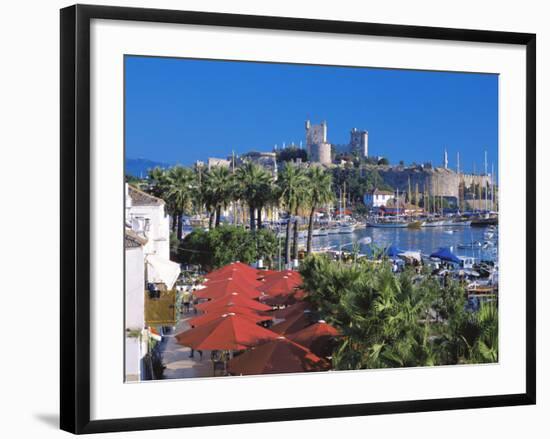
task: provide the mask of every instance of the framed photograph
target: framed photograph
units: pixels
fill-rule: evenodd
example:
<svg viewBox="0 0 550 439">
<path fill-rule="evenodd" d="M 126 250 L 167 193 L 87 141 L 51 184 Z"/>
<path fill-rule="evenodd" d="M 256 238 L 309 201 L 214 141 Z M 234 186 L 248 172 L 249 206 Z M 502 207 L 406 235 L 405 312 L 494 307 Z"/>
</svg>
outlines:
<svg viewBox="0 0 550 439">
<path fill-rule="evenodd" d="M 73 434 L 535 404 L 535 156 L 535 34 L 180 11 L 76 5 L 61 10 L 61 428 Z"/>
</svg>

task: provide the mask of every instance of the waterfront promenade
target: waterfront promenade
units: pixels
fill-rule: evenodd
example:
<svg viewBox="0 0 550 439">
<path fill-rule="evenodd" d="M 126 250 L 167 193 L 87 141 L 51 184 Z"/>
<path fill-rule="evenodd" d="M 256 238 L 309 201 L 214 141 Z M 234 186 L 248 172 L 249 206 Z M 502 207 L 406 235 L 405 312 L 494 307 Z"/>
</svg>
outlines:
<svg viewBox="0 0 550 439">
<path fill-rule="evenodd" d="M 187 313 L 183 313 L 179 320 L 175 329 L 171 334 L 165 336 L 162 344 L 160 350 L 165 367 L 163 379 L 197 378 L 206 377 L 213 377 L 212 363 L 210 360 L 210 351 L 203 351 L 202 361 L 199 354 L 196 351 L 193 358 L 190 357 L 191 349 L 177 343 L 175 335 L 189 329 L 187 321 L 196 316 L 192 310 Z"/>
</svg>

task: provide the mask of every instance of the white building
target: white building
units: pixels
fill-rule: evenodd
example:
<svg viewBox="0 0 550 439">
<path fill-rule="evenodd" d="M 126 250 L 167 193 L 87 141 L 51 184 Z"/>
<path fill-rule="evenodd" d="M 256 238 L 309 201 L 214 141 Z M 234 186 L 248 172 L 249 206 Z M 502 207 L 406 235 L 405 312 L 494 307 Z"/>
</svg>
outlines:
<svg viewBox="0 0 550 439">
<path fill-rule="evenodd" d="M 161 199 L 148 194 L 130 185 L 126 184 L 126 222 L 134 232 L 147 239 L 144 249 L 144 255 L 156 255 L 168 259 L 170 255 L 170 248 L 169 244 L 170 236 L 170 221 L 169 217 L 165 211 L 165 202 Z"/>
<path fill-rule="evenodd" d="M 138 381 L 143 378 L 143 359 L 147 352 L 147 334 L 144 317 L 145 311 L 145 258 L 143 248 L 148 241 L 138 235 L 130 229 L 126 229 L 125 234 L 125 293 L 126 297 L 125 318 L 125 373 L 126 381 Z"/>
<path fill-rule="evenodd" d="M 364 195 L 364 204 L 368 207 L 373 208 L 386 207 L 387 203 L 394 198 L 394 193 L 390 191 L 386 191 L 377 189 L 375 189 Z"/>
<path fill-rule="evenodd" d="M 152 283 L 164 283 L 168 289 L 172 289 L 180 273 L 179 264 L 170 261 L 170 224 L 169 217 L 165 211 L 165 202 L 161 199 L 148 194 L 130 185 L 126 185 L 126 224 L 139 236 L 148 240 L 143 247 L 146 265 L 146 281 Z"/>
</svg>

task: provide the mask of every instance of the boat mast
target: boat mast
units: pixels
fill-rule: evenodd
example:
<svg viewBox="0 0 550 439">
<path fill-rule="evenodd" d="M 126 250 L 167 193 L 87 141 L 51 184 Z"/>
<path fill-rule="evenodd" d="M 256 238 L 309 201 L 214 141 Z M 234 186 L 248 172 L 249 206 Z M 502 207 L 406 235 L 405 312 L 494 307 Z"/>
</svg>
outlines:
<svg viewBox="0 0 550 439">
<path fill-rule="evenodd" d="M 476 205 L 477 197 L 476 178 L 476 165 L 474 161 L 473 168 L 473 191 L 474 211 L 476 211 L 477 210 Z"/>
<path fill-rule="evenodd" d="M 484 174 L 485 179 L 483 180 L 484 182 L 485 196 L 485 210 L 487 213 L 488 207 L 488 196 L 487 198 L 488 193 L 487 180 L 488 175 L 487 164 L 487 150 L 485 150 L 484 159 L 484 166 L 485 176 Z"/>
<path fill-rule="evenodd" d="M 399 190 L 397 187 L 396 194 L 396 205 L 397 209 L 396 214 L 396 219 L 398 219 L 399 215 Z"/>
<path fill-rule="evenodd" d="M 343 215 L 345 210 L 346 210 L 346 182 L 344 181 L 343 199 L 343 212 L 341 209 L 340 214 L 341 215 Z"/>
</svg>

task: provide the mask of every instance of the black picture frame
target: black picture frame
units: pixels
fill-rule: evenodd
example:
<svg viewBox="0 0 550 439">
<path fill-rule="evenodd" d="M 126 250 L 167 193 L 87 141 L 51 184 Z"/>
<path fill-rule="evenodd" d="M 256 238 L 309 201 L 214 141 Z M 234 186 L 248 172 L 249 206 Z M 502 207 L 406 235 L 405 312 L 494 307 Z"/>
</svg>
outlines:
<svg viewBox="0 0 550 439">
<path fill-rule="evenodd" d="M 432 411 L 536 404 L 536 315 L 536 165 L 536 34 L 352 22 L 167 10 L 101 6 L 75 5 L 61 10 L 60 30 L 61 146 L 61 278 L 60 423 L 61 429 L 77 434 L 120 431 L 311 419 L 317 418 L 359 416 L 379 414 Z M 527 274 L 526 291 L 526 392 L 519 394 L 325 406 L 166 416 L 100 420 L 90 420 L 90 160 L 90 23 L 91 19 L 121 20 L 299 31 L 474 42 L 480 42 L 522 45 L 526 47 L 526 146 L 527 150 L 526 235 Z"/>
</svg>

